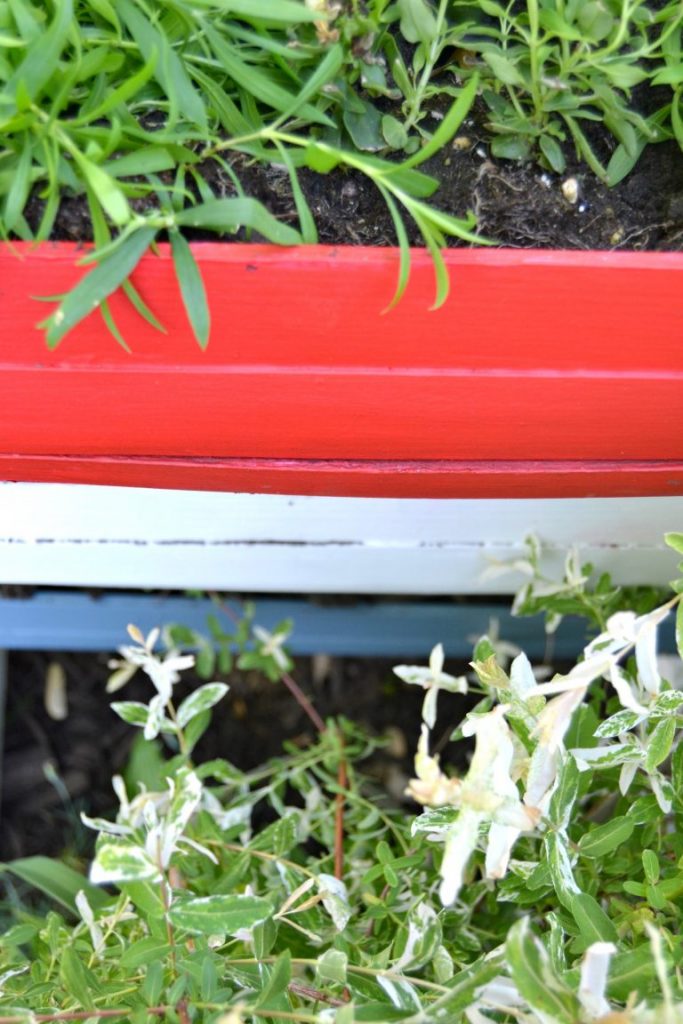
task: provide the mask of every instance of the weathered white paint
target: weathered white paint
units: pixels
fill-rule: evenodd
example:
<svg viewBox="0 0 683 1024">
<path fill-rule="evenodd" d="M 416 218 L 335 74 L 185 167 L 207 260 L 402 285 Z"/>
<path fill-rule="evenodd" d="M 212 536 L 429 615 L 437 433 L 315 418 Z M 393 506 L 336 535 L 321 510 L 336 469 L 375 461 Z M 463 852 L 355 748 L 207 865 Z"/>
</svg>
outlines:
<svg viewBox="0 0 683 1024">
<path fill-rule="evenodd" d="M 522 580 L 514 574 L 484 581 L 480 577 L 490 558 L 508 559 L 522 552 L 524 535 L 534 530 L 546 546 L 547 572 L 557 575 L 568 546 L 576 542 L 583 557 L 624 583 L 664 583 L 675 574 L 676 557 L 663 545 L 663 532 L 683 529 L 683 498 L 520 500 L 441 500 L 329 498 L 171 491 L 46 484 L 0 484 L 0 582 L 51 585 L 181 588 L 219 588 L 227 591 L 442 594 L 512 593 Z"/>
</svg>

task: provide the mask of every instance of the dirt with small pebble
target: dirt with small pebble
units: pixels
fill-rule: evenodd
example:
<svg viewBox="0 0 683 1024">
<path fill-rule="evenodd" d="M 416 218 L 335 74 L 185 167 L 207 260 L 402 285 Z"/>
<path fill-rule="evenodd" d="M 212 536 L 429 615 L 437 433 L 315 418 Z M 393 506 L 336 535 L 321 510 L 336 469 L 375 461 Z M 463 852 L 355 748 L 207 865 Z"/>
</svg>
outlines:
<svg viewBox="0 0 683 1024">
<path fill-rule="evenodd" d="M 630 175 L 613 189 L 602 183 L 585 164 L 578 161 L 572 147 L 564 146 L 568 167 L 562 176 L 543 170 L 538 164 L 496 160 L 490 154 L 490 138 L 483 127 L 484 112 L 478 107 L 451 144 L 421 167 L 441 183 L 430 202 L 456 216 L 465 216 L 471 209 L 477 216 L 479 235 L 501 246 L 527 248 L 675 250 L 683 247 L 683 153 L 673 140 L 648 146 Z M 300 171 L 300 181 L 316 222 L 321 243 L 388 246 L 397 244 L 394 228 L 384 200 L 369 180 L 358 172 L 338 170 L 324 176 L 305 169 Z M 288 173 L 283 167 L 259 165 L 237 154 L 232 162 L 246 192 L 261 201 L 283 221 L 296 222 Z M 81 195 L 64 198 L 54 228 L 54 238 L 84 242 L 91 239 L 91 226 L 86 203 Z M 234 183 L 217 163 L 206 163 L 201 170 L 217 196 L 235 194 Z M 596 154 L 606 164 L 615 141 L 599 124 L 587 127 Z M 44 202 L 36 195 L 29 202 L 26 219 L 36 229 Z M 407 226 L 411 244 L 422 244 L 415 226 L 408 220 Z M 563 187 L 569 179 L 576 183 L 575 202 L 569 200 Z M 135 207 L 143 210 L 150 200 L 135 201 Z"/>
</svg>

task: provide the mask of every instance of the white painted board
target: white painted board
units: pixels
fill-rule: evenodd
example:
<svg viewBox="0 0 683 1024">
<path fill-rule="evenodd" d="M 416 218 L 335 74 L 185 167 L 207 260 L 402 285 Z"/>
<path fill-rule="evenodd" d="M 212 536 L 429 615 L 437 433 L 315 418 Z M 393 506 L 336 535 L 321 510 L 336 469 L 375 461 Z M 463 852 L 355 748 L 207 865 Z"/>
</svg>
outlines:
<svg viewBox="0 0 683 1024">
<path fill-rule="evenodd" d="M 675 575 L 676 556 L 663 545 L 663 532 L 683 529 L 683 497 L 519 500 L 336 498 L 234 494 L 68 485 L 0 483 L 0 583 L 128 588 L 195 588 L 247 592 L 418 594 L 513 593 L 523 580 L 515 573 L 493 579 L 480 578 L 491 558 L 510 559 L 521 553 L 525 536 L 533 530 L 545 545 L 547 572 L 558 575 L 568 547 L 576 543 L 582 556 L 623 583 L 665 583 Z"/>
</svg>

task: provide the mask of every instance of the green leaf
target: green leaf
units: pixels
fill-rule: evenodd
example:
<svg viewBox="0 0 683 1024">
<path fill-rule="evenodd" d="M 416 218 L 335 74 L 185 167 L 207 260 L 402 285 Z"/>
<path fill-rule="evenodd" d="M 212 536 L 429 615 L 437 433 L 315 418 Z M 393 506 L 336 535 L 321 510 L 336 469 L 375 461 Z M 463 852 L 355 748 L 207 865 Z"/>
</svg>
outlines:
<svg viewBox="0 0 683 1024">
<path fill-rule="evenodd" d="M 207 6 L 213 8 L 224 8 L 226 12 L 233 16 L 240 16 L 253 19 L 258 23 L 272 23 L 293 24 L 312 21 L 325 20 L 326 15 L 322 12 L 313 10 L 298 0 L 267 0 L 267 7 L 264 6 L 264 0 L 197 0 L 199 6 Z"/>
<path fill-rule="evenodd" d="M 505 946 L 511 977 L 520 993 L 541 1017 L 565 1024 L 574 1024 L 583 1017 L 578 998 L 553 969 L 550 959 L 542 943 L 532 932 L 528 918 L 523 918 L 510 929 Z"/>
<path fill-rule="evenodd" d="M 205 22 L 204 31 L 207 39 L 215 55 L 224 70 L 240 88 L 245 90 L 256 99 L 277 111 L 286 117 L 290 116 L 289 112 L 294 110 L 308 121 L 328 126 L 332 124 L 331 120 L 316 107 L 308 103 L 300 102 L 299 98 L 278 84 L 271 75 L 254 64 L 248 64 L 241 60 L 236 49 L 230 46 L 222 35 Z"/>
<path fill-rule="evenodd" d="M 218 703 L 229 690 L 229 686 L 219 682 L 214 682 L 202 686 L 192 692 L 180 705 L 176 714 L 178 725 L 182 728 L 194 717 Z"/>
<path fill-rule="evenodd" d="M 174 904 L 169 912 L 169 917 L 173 924 L 191 932 L 209 935 L 224 934 L 233 935 L 242 929 L 248 929 L 272 916 L 272 907 L 267 900 L 253 896 L 238 894 L 231 895 L 218 895 L 188 899 Z"/>
<path fill-rule="evenodd" d="M 117 10 L 146 61 L 156 60 L 154 76 L 171 102 L 171 121 L 179 114 L 197 125 L 203 132 L 207 132 L 207 115 L 203 100 L 193 85 L 185 66 L 165 35 L 156 29 L 130 0 L 117 0 Z"/>
<path fill-rule="evenodd" d="M 616 927 L 595 899 L 587 893 L 581 892 L 573 896 L 570 908 L 582 936 L 588 944 L 599 941 L 616 942 L 618 938 Z"/>
<path fill-rule="evenodd" d="M 116 290 L 135 268 L 143 254 L 147 251 L 156 234 L 156 228 L 141 228 L 132 233 L 108 256 L 104 259 L 73 288 L 64 298 L 55 312 L 41 325 L 47 328 L 47 343 L 49 348 L 55 348 L 66 334 L 83 319 L 99 306 L 101 302 Z"/>
<path fill-rule="evenodd" d="M 121 719 L 127 723 L 135 726 L 144 727 L 147 723 L 149 715 L 148 706 L 140 702 L 126 701 L 114 702 L 110 705 L 112 709 Z"/>
<path fill-rule="evenodd" d="M 332 981 L 341 984 L 345 984 L 347 980 L 348 957 L 346 953 L 340 950 L 330 948 L 317 959 L 316 964 L 316 974 L 319 979 L 326 981 Z"/>
<path fill-rule="evenodd" d="M 543 155 L 554 172 L 559 174 L 563 173 L 566 167 L 566 161 L 561 147 L 556 139 L 547 134 L 542 134 L 539 139 L 539 147 Z"/>
<path fill-rule="evenodd" d="M 254 230 L 276 244 L 287 245 L 301 245 L 301 235 L 293 228 L 278 221 L 257 199 L 237 197 L 211 200 L 186 209 L 177 214 L 176 219 L 178 225 L 205 229 L 218 232 L 234 232 L 240 225 Z"/>
<path fill-rule="evenodd" d="M 675 551 L 683 556 L 683 533 L 673 532 L 667 532 L 664 536 L 665 543 Z"/>
<path fill-rule="evenodd" d="M 19 138 L 21 146 L 20 154 L 12 174 L 12 182 L 6 198 L 4 214 L 4 226 L 7 231 L 12 231 L 23 211 L 31 188 L 31 171 L 33 159 L 33 149 L 31 141 L 27 134 L 22 134 Z"/>
<path fill-rule="evenodd" d="M 563 832 L 548 832 L 544 840 L 546 848 L 548 865 L 553 885 L 559 900 L 564 906 L 571 910 L 573 903 L 574 897 L 580 894 L 580 890 L 574 878 L 569 853 L 568 839 Z"/>
<path fill-rule="evenodd" d="M 573 807 L 578 795 L 579 787 L 579 772 L 575 760 L 565 755 L 562 760 L 558 775 L 557 783 L 550 802 L 548 813 L 549 821 L 558 829 L 567 829 Z"/>
<path fill-rule="evenodd" d="M 135 882 L 147 880 L 160 881 L 162 877 L 158 867 L 149 858 L 144 850 L 122 839 L 114 841 L 107 839 L 98 845 L 95 858 L 91 870 L 91 880 L 96 883 L 125 882 Z"/>
<path fill-rule="evenodd" d="M 126 197 L 114 179 L 101 167 L 89 160 L 74 148 L 73 153 L 74 159 L 95 196 L 114 224 L 120 227 L 124 226 L 130 219 L 131 213 Z"/>
<path fill-rule="evenodd" d="M 318 234 L 315 222 L 308 203 L 301 187 L 291 155 L 285 146 L 277 140 L 276 144 L 280 157 L 288 172 L 294 200 L 300 224 L 302 240 L 304 244 L 318 244 Z"/>
<path fill-rule="evenodd" d="M 438 26 L 433 10 L 425 0 L 398 0 L 397 6 L 400 13 L 400 31 L 408 43 L 421 43 L 428 45 L 436 38 L 438 31 Z"/>
<path fill-rule="evenodd" d="M 479 81 L 476 73 L 461 91 L 457 99 L 452 105 L 427 144 L 417 151 L 413 156 L 402 162 L 399 166 L 399 170 L 405 170 L 416 166 L 428 159 L 447 145 L 456 133 L 469 112 L 476 97 Z"/>
<path fill-rule="evenodd" d="M 60 958 L 60 977 L 65 988 L 70 995 L 75 998 L 81 1009 L 94 1009 L 93 995 L 97 992 L 99 987 L 92 972 L 88 970 L 82 962 L 72 946 L 68 946 L 62 950 Z"/>
<path fill-rule="evenodd" d="M 589 0 L 589 2 L 581 4 L 577 13 L 577 22 L 583 33 L 593 42 L 598 42 L 610 35 L 615 23 L 615 19 L 605 4 L 600 0 Z"/>
<path fill-rule="evenodd" d="M 579 850 L 582 855 L 588 857 L 601 857 L 615 850 L 631 836 L 635 827 L 634 819 L 624 816 L 616 818 L 585 833 L 581 837 L 579 841 Z"/>
<path fill-rule="evenodd" d="M 525 87 L 526 83 L 523 77 L 513 62 L 501 53 L 494 50 L 488 50 L 482 54 L 484 61 L 488 64 L 496 78 L 507 85 Z"/>
<path fill-rule="evenodd" d="M 170 231 L 171 247 L 175 271 L 187 316 L 196 339 L 202 349 L 206 349 L 209 340 L 211 319 L 206 292 L 202 276 L 189 244 L 179 231 Z"/>
<path fill-rule="evenodd" d="M 34 856 L 0 864 L 0 872 L 10 872 L 56 901 L 69 910 L 77 914 L 75 898 L 80 889 L 84 891 L 93 910 L 101 907 L 109 901 L 110 897 L 101 890 L 90 884 L 86 877 L 59 861 L 43 856 Z"/>
<path fill-rule="evenodd" d="M 254 1005 L 258 1008 L 275 1009 L 273 1002 L 286 991 L 292 976 L 290 951 L 285 949 L 277 958 L 272 966 L 267 971 L 263 986 Z"/>
<path fill-rule="evenodd" d="M 626 1003 L 631 993 L 636 993 L 639 1001 L 649 995 L 652 985 L 658 979 L 650 943 L 646 942 L 637 948 L 626 952 L 616 954 L 610 963 L 607 993 L 610 998 Z M 662 952 L 669 972 L 673 971 L 673 964 L 669 950 L 664 946 Z"/>
<path fill-rule="evenodd" d="M 658 723 L 646 742 L 645 770 L 650 773 L 669 756 L 676 730 L 676 719 L 673 715 L 658 722 Z"/>
<path fill-rule="evenodd" d="M 155 73 L 157 59 L 157 52 L 153 49 L 144 65 L 132 75 L 128 76 L 119 84 L 108 92 L 103 100 L 95 107 L 82 116 L 75 119 L 72 123 L 78 125 L 95 122 L 103 118 L 137 94 Z"/>
<path fill-rule="evenodd" d="M 656 853 L 649 849 L 642 852 L 642 860 L 644 872 L 647 882 L 655 886 L 659 880 L 660 870 L 659 859 Z"/>
<path fill-rule="evenodd" d="M 22 90 L 30 100 L 35 99 L 58 68 L 59 59 L 68 37 L 73 18 L 73 0 L 56 0 L 54 17 L 48 28 L 33 40 L 23 60 L 4 87 L 4 94 L 14 99 Z M 17 109 L 11 105 L 0 108 L 5 116 Z"/>
<path fill-rule="evenodd" d="M 596 729 L 594 735 L 601 738 L 611 738 L 621 734 L 630 730 L 642 719 L 642 715 L 627 709 L 623 709 L 604 720 Z"/>
</svg>

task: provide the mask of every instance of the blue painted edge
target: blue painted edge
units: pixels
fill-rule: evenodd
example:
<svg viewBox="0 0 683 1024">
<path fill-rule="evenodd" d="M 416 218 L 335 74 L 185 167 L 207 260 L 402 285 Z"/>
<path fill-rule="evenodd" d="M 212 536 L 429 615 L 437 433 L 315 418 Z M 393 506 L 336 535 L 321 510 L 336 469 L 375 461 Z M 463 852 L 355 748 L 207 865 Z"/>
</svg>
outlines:
<svg viewBox="0 0 683 1024">
<path fill-rule="evenodd" d="M 472 603 L 408 600 L 360 599 L 355 602 L 293 598 L 257 598 L 255 621 L 269 629 L 287 617 L 294 620 L 294 629 L 288 646 L 294 655 L 328 654 L 334 656 L 351 656 L 425 659 L 434 644 L 442 642 L 448 658 L 470 659 L 474 642 L 489 630 L 495 621 L 499 637 L 523 649 L 533 659 L 543 659 L 550 649 L 553 659 L 575 659 L 587 640 L 583 620 L 565 619 L 547 649 L 542 617 L 516 618 L 510 615 L 508 602 Z M 11 650 L 113 651 L 127 641 L 126 624 L 133 623 L 145 632 L 158 625 L 178 623 L 207 634 L 207 615 L 217 610 L 209 599 L 128 592 L 115 592 L 96 597 L 80 591 L 38 590 L 29 598 L 0 598 L 0 648 Z M 672 621 L 661 630 L 661 650 L 675 650 Z M 231 631 L 230 620 L 225 618 L 226 633 Z"/>
</svg>

